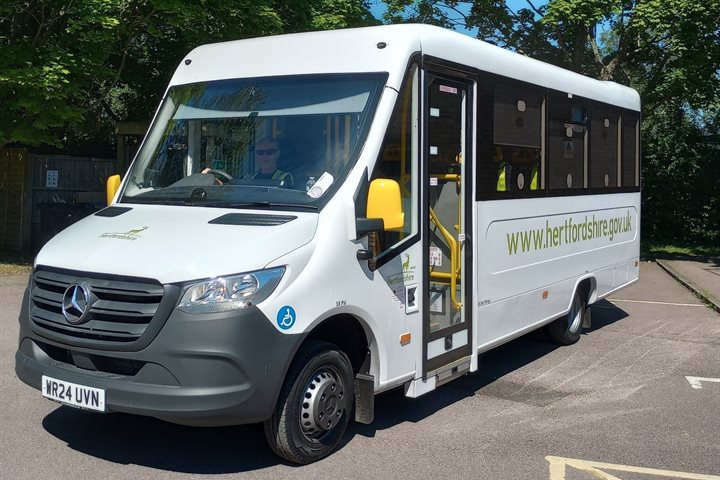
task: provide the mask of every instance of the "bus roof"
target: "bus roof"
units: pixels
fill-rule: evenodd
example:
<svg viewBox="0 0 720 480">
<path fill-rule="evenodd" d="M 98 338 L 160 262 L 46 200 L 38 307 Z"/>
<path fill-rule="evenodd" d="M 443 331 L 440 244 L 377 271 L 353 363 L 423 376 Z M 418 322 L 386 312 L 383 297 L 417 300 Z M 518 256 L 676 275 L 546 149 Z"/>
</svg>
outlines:
<svg viewBox="0 0 720 480">
<path fill-rule="evenodd" d="M 399 90 L 410 57 L 416 52 L 475 68 L 481 70 L 640 112 L 640 98 L 636 90 L 611 82 L 596 80 L 504 49 L 459 33 L 429 25 L 405 24 L 271 36 L 205 45 L 192 50 L 183 60 L 171 80 L 172 85 L 223 79 L 310 74 L 376 72 L 389 72 L 388 86 Z"/>
</svg>

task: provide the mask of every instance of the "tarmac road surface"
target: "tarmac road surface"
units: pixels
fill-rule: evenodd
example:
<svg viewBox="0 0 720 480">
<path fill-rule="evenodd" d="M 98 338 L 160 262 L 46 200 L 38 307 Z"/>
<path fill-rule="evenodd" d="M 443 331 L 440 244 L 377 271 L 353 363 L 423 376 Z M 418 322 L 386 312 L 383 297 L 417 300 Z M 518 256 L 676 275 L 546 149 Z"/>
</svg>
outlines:
<svg viewBox="0 0 720 480">
<path fill-rule="evenodd" d="M 285 464 L 271 453 L 258 426 L 201 429 L 177 426 L 152 419 L 121 415 L 90 414 L 43 399 L 39 392 L 21 383 L 14 375 L 14 355 L 17 345 L 17 314 L 27 276 L 0 277 L 0 479 L 168 479 L 208 477 L 217 478 L 288 479 L 348 478 L 473 479 L 625 480 L 679 478 L 720 479 L 720 317 L 653 263 L 642 263 L 641 281 L 592 307 L 593 326 L 575 346 L 557 348 L 536 332 L 482 355 L 480 370 L 415 400 L 403 397 L 401 389 L 377 396 L 375 423 L 351 426 L 343 447 L 335 454 L 313 465 L 298 467 Z"/>
</svg>

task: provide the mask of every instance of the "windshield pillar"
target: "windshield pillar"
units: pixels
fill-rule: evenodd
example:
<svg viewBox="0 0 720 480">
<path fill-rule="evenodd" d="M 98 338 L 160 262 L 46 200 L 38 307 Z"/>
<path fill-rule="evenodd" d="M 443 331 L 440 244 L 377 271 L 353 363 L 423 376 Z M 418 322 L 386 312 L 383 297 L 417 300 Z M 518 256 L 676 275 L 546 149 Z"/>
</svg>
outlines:
<svg viewBox="0 0 720 480">
<path fill-rule="evenodd" d="M 201 122 L 197 120 L 190 120 L 188 123 L 188 135 L 187 139 L 188 143 L 188 152 L 184 167 L 186 176 L 192 175 L 195 170 L 194 166 L 199 163 L 201 156 L 201 136 L 202 132 L 201 127 Z"/>
</svg>

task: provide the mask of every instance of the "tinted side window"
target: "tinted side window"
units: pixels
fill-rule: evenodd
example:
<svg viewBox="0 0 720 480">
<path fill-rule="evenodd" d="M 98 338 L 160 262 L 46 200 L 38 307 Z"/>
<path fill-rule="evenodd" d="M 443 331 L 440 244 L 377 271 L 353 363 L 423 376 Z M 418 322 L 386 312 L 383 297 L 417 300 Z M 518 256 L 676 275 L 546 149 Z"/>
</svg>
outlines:
<svg viewBox="0 0 720 480">
<path fill-rule="evenodd" d="M 639 187 L 639 113 L 616 106 L 488 73 L 480 73 L 477 100 L 477 199 L 517 198 L 550 195 L 586 194 L 590 188 L 593 193 L 613 193 Z"/>
<path fill-rule="evenodd" d="M 621 121 L 622 127 L 622 158 L 621 162 L 622 168 L 622 187 L 639 186 L 639 177 L 638 170 L 639 158 L 637 140 L 638 121 L 639 117 L 637 113 L 633 112 L 623 112 Z"/>
<path fill-rule="evenodd" d="M 590 188 L 609 188 L 618 186 L 618 127 L 619 111 L 600 104 L 593 104 L 590 114 L 590 160 L 589 164 L 590 172 Z"/>
<path fill-rule="evenodd" d="M 580 189 L 585 188 L 586 144 L 586 117 L 587 107 L 581 102 L 568 97 L 566 93 L 552 92 L 548 95 L 548 159 L 549 183 L 550 189 Z"/>
<path fill-rule="evenodd" d="M 492 75 L 481 75 L 478 91 L 478 161 L 479 194 L 499 193 L 502 197 L 519 197 L 536 193 L 544 188 L 542 173 L 542 134 L 544 110 L 544 89 L 528 84 Z"/>
</svg>

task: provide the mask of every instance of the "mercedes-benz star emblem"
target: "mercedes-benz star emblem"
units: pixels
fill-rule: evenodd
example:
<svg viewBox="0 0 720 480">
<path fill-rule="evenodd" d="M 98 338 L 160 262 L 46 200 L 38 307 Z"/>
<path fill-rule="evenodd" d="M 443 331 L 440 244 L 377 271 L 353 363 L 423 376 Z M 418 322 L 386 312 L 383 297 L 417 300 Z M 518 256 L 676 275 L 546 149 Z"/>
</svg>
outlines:
<svg viewBox="0 0 720 480">
<path fill-rule="evenodd" d="M 89 309 L 90 298 L 90 294 L 87 288 L 83 285 L 73 284 L 66 289 L 63 296 L 62 305 L 62 312 L 68 323 L 75 325 L 82 323 L 86 320 L 86 315 Z"/>
</svg>

